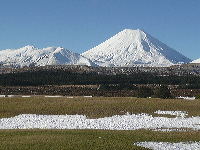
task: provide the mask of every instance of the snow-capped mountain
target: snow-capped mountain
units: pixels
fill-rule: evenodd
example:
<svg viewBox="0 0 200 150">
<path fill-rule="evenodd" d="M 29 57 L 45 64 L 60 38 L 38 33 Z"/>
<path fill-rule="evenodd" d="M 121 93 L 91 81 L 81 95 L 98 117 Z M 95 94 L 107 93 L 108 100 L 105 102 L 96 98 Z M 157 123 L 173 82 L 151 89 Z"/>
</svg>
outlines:
<svg viewBox="0 0 200 150">
<path fill-rule="evenodd" d="M 186 63 L 190 62 L 191 60 L 173 49 L 169 47 L 153 37 L 141 30 L 137 30 L 125 29 L 101 44 L 81 54 L 83 56 L 84 56 L 100 66 L 152 66 L 150 67 L 170 66 L 175 64 L 179 64 Z"/>
<path fill-rule="evenodd" d="M 189 63 L 200 63 L 200 58 L 195 60 L 194 60 L 191 62 Z"/>
<path fill-rule="evenodd" d="M 26 46 L 24 47 L 16 50 L 10 49 L 0 51 L 0 60 L 1 64 L 16 67 L 28 66 L 33 65 L 37 66 L 54 65 L 72 65 L 70 64 L 77 65 L 83 65 L 94 66 L 95 64 L 91 62 L 91 61 L 77 53 L 75 53 L 64 48 L 60 47 L 51 47 L 40 49 L 36 48 L 32 46 Z"/>
</svg>

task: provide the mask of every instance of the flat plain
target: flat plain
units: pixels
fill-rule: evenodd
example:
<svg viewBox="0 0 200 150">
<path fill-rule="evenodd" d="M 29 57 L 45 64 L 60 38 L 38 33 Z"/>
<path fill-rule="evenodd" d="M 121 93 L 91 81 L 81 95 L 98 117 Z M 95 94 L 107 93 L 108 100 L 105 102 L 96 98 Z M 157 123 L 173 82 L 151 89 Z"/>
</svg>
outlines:
<svg viewBox="0 0 200 150">
<path fill-rule="evenodd" d="M 85 115 L 89 118 L 98 118 L 107 117 L 115 115 L 123 115 L 128 112 L 131 114 L 136 114 L 147 113 L 154 116 L 176 117 L 176 116 L 157 114 L 153 113 L 158 110 L 167 111 L 185 111 L 189 113 L 187 117 L 200 116 L 200 101 L 198 100 L 163 99 L 143 98 L 145 99 L 130 97 L 69 97 L 51 97 L 37 96 L 35 97 L 10 97 L 0 98 L 0 103 L 1 107 L 0 112 L 0 118 L 6 118 L 16 116 L 20 114 L 32 114 L 55 115 L 77 115 L 75 114 Z M 142 129 L 140 130 L 131 130 L 127 131 L 117 130 L 46 130 L 33 129 L 29 130 L 0 130 L 0 136 L 1 140 L 0 145 L 0 149 L 112 149 L 146 149 L 134 145 L 134 143 L 148 141 L 171 142 L 185 142 L 200 141 L 200 135 L 199 131 L 185 131 L 163 132 Z"/>
</svg>

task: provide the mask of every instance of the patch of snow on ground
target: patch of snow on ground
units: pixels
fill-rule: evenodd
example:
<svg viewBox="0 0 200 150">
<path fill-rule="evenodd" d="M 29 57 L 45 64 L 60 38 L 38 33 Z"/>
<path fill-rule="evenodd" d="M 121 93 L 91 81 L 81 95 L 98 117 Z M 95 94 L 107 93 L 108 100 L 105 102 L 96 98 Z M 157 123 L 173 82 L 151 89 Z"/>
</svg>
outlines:
<svg viewBox="0 0 200 150">
<path fill-rule="evenodd" d="M 91 98 L 93 96 L 82 96 L 86 98 Z"/>
<path fill-rule="evenodd" d="M 52 98 L 59 97 L 64 97 L 62 96 L 58 96 L 54 95 L 56 96 L 52 95 L 52 96 L 49 95 L 44 97 Z"/>
<path fill-rule="evenodd" d="M 9 97 L 15 97 L 15 95 L 6 95 Z"/>
<path fill-rule="evenodd" d="M 159 110 L 153 113 L 159 114 L 163 114 L 174 115 L 178 117 L 186 117 L 188 115 L 186 111 L 163 111 Z"/>
<path fill-rule="evenodd" d="M 66 97 L 69 98 L 75 98 L 73 97 Z"/>
<path fill-rule="evenodd" d="M 180 96 L 175 98 L 180 99 L 190 100 L 194 100 L 197 99 L 193 96 L 194 97 L 186 97 Z"/>
<path fill-rule="evenodd" d="M 200 117 L 183 118 L 181 117 L 172 118 L 162 117 L 152 117 L 151 115 L 145 114 L 134 114 L 118 115 L 110 117 L 101 118 L 93 119 L 88 119 L 86 116 L 82 115 L 45 115 L 27 114 L 24 114 L 10 118 L 4 118 L 0 119 L 0 129 L 95 129 L 118 130 L 126 130 L 149 129 L 153 130 L 160 129 L 169 129 L 168 131 L 170 131 L 170 129 L 182 129 L 188 128 L 194 130 L 200 130 Z"/>
<path fill-rule="evenodd" d="M 26 95 L 28 96 L 25 95 L 21 97 L 32 97 L 28 95 Z"/>
<path fill-rule="evenodd" d="M 148 148 L 155 150 L 199 150 L 200 148 L 200 142 L 189 142 L 185 143 L 183 142 L 177 143 L 161 142 L 140 142 L 133 144 L 139 146 L 143 147 Z"/>
</svg>

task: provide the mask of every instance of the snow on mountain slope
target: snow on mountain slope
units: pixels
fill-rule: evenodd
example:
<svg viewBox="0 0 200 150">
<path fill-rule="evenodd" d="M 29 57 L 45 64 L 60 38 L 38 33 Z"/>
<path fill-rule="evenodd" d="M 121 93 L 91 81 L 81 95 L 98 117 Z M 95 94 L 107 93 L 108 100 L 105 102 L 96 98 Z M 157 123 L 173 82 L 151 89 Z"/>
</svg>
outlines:
<svg viewBox="0 0 200 150">
<path fill-rule="evenodd" d="M 28 66 L 33 65 L 33 64 L 37 66 L 54 65 L 68 65 L 72 64 L 77 65 L 83 65 L 94 66 L 95 64 L 91 62 L 91 61 L 77 53 L 75 53 L 64 48 L 60 47 L 50 47 L 42 49 L 39 49 L 32 46 L 26 46 L 24 47 L 19 49 L 13 50 L 11 49 L 0 51 L 0 62 L 6 65 L 10 65 L 15 67 L 18 66 Z"/>
<path fill-rule="evenodd" d="M 200 58 L 195 60 L 194 60 L 191 62 L 189 63 L 200 63 Z"/>
<path fill-rule="evenodd" d="M 158 66 L 156 67 L 163 66 L 170 66 L 175 64 L 179 64 L 186 63 L 190 62 L 191 60 L 183 55 L 164 44 L 143 31 L 138 29 L 138 30 L 125 29 L 101 44 L 81 54 L 83 56 L 84 56 L 100 66 L 153 66 L 151 67 Z"/>
</svg>

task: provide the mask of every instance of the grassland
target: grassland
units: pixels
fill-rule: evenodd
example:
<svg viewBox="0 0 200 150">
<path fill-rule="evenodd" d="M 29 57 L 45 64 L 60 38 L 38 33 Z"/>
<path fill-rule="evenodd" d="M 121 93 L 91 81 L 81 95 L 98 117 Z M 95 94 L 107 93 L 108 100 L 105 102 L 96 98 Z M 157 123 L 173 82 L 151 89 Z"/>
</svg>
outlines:
<svg viewBox="0 0 200 150">
<path fill-rule="evenodd" d="M 189 117 L 192 116 L 200 116 L 200 100 L 195 100 L 191 101 L 187 100 L 169 99 L 145 99 L 125 97 L 95 97 L 91 98 L 77 97 L 72 98 L 60 97 L 55 97 L 47 98 L 42 96 L 40 97 L 12 97 L 0 98 L 0 103 L 1 107 L 0 112 L 0 118 L 10 117 L 15 116 L 21 114 L 42 114 L 46 115 L 50 114 L 55 115 L 63 115 L 67 114 L 70 115 L 74 115 L 78 114 L 81 115 L 85 115 L 90 118 L 95 118 L 126 114 L 127 112 L 135 114 L 140 113 L 146 113 L 151 114 L 155 116 L 154 112 L 158 110 L 175 111 L 186 111 L 189 113 Z"/>
<path fill-rule="evenodd" d="M 7 150 L 20 150 L 18 149 L 28 150 L 32 149 L 33 150 L 75 150 L 108 150 L 112 149 L 114 150 L 118 150 L 145 149 L 140 147 L 134 146 L 133 144 L 139 141 L 164 141 L 173 142 L 196 141 L 200 141 L 200 136 L 199 132 L 194 131 L 184 132 L 158 132 L 146 130 L 126 131 L 120 131 L 98 130 L 4 130 L 0 132 L 0 149 L 2 150 L 6 149 Z"/>
<path fill-rule="evenodd" d="M 94 149 L 98 150 L 107 149 L 145 149 L 132 145 L 136 142 L 151 141 L 175 142 L 196 141 L 200 141 L 200 131 L 167 132 L 159 132 L 147 130 L 123 131 L 95 130 L 0 130 L 0 149 L 12 150 L 25 149 L 49 149 L 79 149 L 83 150 Z M 148 113 L 157 116 L 154 112 L 158 110 L 187 111 L 189 115 L 187 117 L 196 116 L 200 116 L 200 101 L 196 100 L 190 101 L 186 100 L 168 99 L 152 99 L 126 98 L 117 97 L 113 98 L 103 97 L 88 98 L 80 97 L 69 98 L 63 97 L 55 98 L 47 98 L 40 96 L 42 97 L 12 97 L 0 98 L 0 118 L 15 116 L 21 114 L 52 114 L 56 115 L 75 114 L 85 115 L 90 118 L 93 118 L 125 114 L 127 112 L 136 114 L 139 113 Z"/>
</svg>

